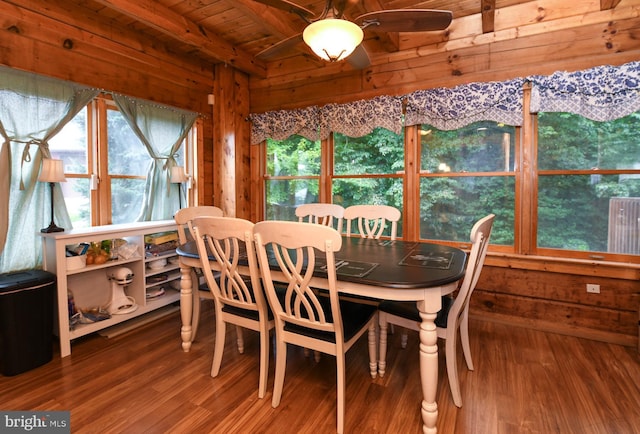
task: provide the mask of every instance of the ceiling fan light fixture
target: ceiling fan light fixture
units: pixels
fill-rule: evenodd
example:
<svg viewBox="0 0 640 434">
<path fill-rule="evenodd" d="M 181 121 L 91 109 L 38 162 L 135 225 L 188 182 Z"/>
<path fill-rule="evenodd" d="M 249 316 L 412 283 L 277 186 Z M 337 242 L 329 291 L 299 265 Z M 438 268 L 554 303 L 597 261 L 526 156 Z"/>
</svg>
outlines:
<svg viewBox="0 0 640 434">
<path fill-rule="evenodd" d="M 362 29 L 356 24 L 350 21 L 334 18 L 328 18 L 316 21 L 308 25 L 303 32 L 303 40 L 319 57 L 327 61 L 333 62 L 342 60 L 349 56 L 362 41 L 364 35 Z"/>
</svg>

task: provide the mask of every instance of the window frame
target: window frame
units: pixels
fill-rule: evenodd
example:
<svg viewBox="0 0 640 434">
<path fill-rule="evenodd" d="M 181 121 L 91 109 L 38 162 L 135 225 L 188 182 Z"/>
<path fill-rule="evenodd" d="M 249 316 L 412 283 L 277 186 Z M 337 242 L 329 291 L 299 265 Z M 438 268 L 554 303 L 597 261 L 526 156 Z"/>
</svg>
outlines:
<svg viewBox="0 0 640 434">
<path fill-rule="evenodd" d="M 87 113 L 86 139 L 87 149 L 87 167 L 88 173 L 65 173 L 66 178 L 86 179 L 90 186 L 89 190 L 90 210 L 90 223 L 92 227 L 112 224 L 112 212 L 111 179 L 135 179 L 146 180 L 146 176 L 134 175 L 114 175 L 108 173 L 108 110 L 119 110 L 109 95 L 103 93 L 94 98 L 86 107 Z M 183 144 L 184 165 L 189 177 L 186 188 L 186 202 L 183 207 L 192 205 L 200 193 L 194 180 L 197 179 L 199 164 L 196 164 L 198 152 L 197 148 L 202 146 L 202 139 L 199 132 L 202 128 L 202 121 L 198 118 L 189 132 Z M 93 178 L 96 188 L 91 188 Z"/>
<path fill-rule="evenodd" d="M 446 176 L 511 176 L 515 177 L 514 206 L 514 241 L 512 246 L 491 244 L 489 250 L 492 257 L 489 262 L 501 266 L 562 272 L 587 273 L 587 269 L 600 262 L 608 266 L 601 267 L 603 274 L 616 277 L 625 276 L 629 271 L 624 269 L 630 263 L 640 264 L 640 255 L 614 253 L 584 252 L 574 250 L 542 248 L 537 246 L 537 225 L 538 177 L 546 175 L 551 171 L 538 171 L 537 162 L 537 115 L 530 112 L 531 84 L 525 84 L 523 94 L 523 124 L 516 127 L 516 141 L 513 172 L 491 172 L 450 174 Z M 469 242 L 463 242 L 420 239 L 419 217 L 420 181 L 423 176 L 420 172 L 420 125 L 404 127 L 405 147 L 405 170 L 403 174 L 370 175 L 370 177 L 403 177 L 403 239 L 411 241 L 430 241 L 465 248 L 469 246 Z M 353 178 L 353 175 L 335 175 L 333 171 L 333 134 L 321 142 L 321 167 L 319 196 L 322 202 L 331 203 L 333 179 Z M 262 182 L 258 189 L 260 193 L 256 219 L 263 220 L 266 197 L 265 180 L 266 141 L 259 145 L 259 154 L 255 161 L 261 161 L 259 178 Z M 616 174 L 617 170 L 599 170 L 599 174 Z M 630 172 L 640 174 L 640 170 Z"/>
</svg>

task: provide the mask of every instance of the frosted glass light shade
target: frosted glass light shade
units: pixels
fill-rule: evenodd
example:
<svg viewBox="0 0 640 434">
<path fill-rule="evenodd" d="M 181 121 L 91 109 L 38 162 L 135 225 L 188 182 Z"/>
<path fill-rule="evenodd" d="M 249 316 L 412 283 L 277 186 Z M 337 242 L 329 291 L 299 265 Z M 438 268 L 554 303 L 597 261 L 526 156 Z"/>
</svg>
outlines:
<svg viewBox="0 0 640 434">
<path fill-rule="evenodd" d="M 329 18 L 316 21 L 307 26 L 303 33 L 303 40 L 320 58 L 332 62 L 342 60 L 349 56 L 362 41 L 364 35 L 362 30 L 359 26 L 352 22 L 345 20 L 333 18 Z"/>
<path fill-rule="evenodd" d="M 170 181 L 172 183 L 183 183 L 188 181 L 188 178 L 185 172 L 184 167 L 180 166 L 173 166 L 172 168 L 171 166 Z"/>
<path fill-rule="evenodd" d="M 37 181 L 44 182 L 65 182 L 66 180 L 64 173 L 64 165 L 63 160 L 55 159 L 48 159 L 46 158 L 42 160 L 42 167 Z"/>
</svg>

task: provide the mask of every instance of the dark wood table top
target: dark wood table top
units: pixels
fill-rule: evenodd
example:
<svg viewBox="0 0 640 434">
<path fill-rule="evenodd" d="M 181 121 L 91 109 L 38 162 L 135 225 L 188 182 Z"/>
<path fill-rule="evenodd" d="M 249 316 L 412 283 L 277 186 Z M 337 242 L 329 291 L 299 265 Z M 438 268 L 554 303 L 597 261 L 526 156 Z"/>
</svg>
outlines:
<svg viewBox="0 0 640 434">
<path fill-rule="evenodd" d="M 467 254 L 459 248 L 432 243 L 364 239 L 357 237 L 343 237 L 342 248 L 335 253 L 338 280 L 373 286 L 402 289 L 425 288 L 445 285 L 459 280 L 464 276 Z M 177 247 L 177 254 L 188 258 L 199 259 L 196 243 L 192 241 Z M 316 266 L 318 276 L 322 276 L 322 262 Z"/>
</svg>

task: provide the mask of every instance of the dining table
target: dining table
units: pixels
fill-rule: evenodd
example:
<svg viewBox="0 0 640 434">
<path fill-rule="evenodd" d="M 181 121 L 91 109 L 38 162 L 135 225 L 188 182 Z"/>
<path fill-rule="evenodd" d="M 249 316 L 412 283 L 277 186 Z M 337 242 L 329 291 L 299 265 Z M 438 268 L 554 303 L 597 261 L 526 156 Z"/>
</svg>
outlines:
<svg viewBox="0 0 640 434">
<path fill-rule="evenodd" d="M 438 414 L 438 408 L 436 400 L 438 379 L 438 339 L 434 320 L 442 305 L 442 296 L 454 292 L 464 274 L 467 256 L 465 251 L 455 247 L 434 243 L 352 237 L 343 237 L 342 248 L 335 253 L 336 269 L 339 293 L 348 296 L 357 296 L 372 299 L 416 302 L 422 320 L 419 333 L 420 341 L 419 350 L 421 387 L 423 396 L 421 406 L 424 433 L 435 433 Z M 179 259 L 181 276 L 180 289 L 181 335 L 183 352 L 189 351 L 192 343 L 193 281 L 193 269 L 202 266 L 195 242 L 191 241 L 176 248 Z M 326 264 L 320 263 L 316 264 L 312 286 L 326 289 Z"/>
</svg>

